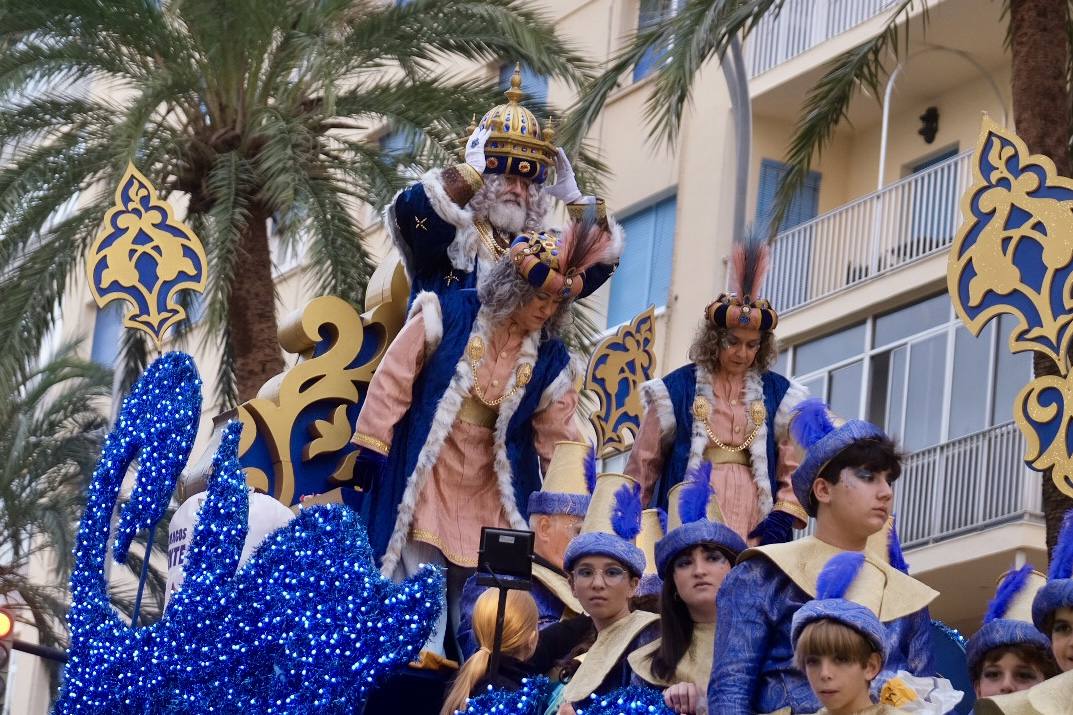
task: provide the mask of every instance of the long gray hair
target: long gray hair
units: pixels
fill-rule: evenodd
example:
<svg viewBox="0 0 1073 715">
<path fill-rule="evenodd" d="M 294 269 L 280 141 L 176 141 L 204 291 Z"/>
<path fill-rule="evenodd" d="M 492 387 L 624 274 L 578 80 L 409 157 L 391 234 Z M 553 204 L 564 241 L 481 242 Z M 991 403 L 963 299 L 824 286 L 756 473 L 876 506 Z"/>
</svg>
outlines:
<svg viewBox="0 0 1073 715">
<path fill-rule="evenodd" d="M 467 206 L 473 213 L 476 219 L 487 219 L 490 207 L 497 201 L 500 193 L 506 185 L 507 178 L 502 175 L 484 175 L 484 184 L 471 199 Z M 542 192 L 540 185 L 533 183 L 528 184 L 528 197 L 525 221 L 521 232 L 534 231 L 539 231 L 544 228 L 544 221 L 550 205 L 549 197 Z"/>
<path fill-rule="evenodd" d="M 482 308 L 492 324 L 499 324 L 510 318 L 518 309 L 537 297 L 537 290 L 520 275 L 515 267 L 511 254 L 508 253 L 497 261 L 491 269 L 478 277 L 477 292 Z M 543 335 L 545 339 L 558 336 L 571 320 L 570 300 L 564 300 L 555 313 L 544 325 Z"/>
</svg>

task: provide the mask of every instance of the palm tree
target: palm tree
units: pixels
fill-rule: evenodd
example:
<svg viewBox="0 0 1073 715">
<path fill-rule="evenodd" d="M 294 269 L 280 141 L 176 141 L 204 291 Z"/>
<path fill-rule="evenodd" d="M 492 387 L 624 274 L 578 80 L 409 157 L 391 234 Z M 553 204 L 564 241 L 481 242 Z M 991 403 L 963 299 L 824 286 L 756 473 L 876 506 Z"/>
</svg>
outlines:
<svg viewBox="0 0 1073 715">
<path fill-rule="evenodd" d="M 735 37 L 747 37 L 765 17 L 779 14 L 787 0 L 686 0 L 678 13 L 636 34 L 631 43 L 613 58 L 604 72 L 581 94 L 561 132 L 567 140 L 575 140 L 591 126 L 621 77 L 652 51 L 664 57 L 657 68 L 645 112 L 651 138 L 673 146 L 699 69 L 712 60 L 720 61 Z M 1015 125 L 1031 151 L 1049 156 L 1062 174 L 1069 177 L 1073 168 L 1069 148 L 1073 129 L 1068 78 L 1073 75 L 1070 39 L 1073 34 L 1069 0 L 1004 0 L 1012 62 L 1012 90 Z M 887 12 L 887 20 L 875 36 L 834 58 L 808 93 L 799 114 L 784 160 L 788 167 L 779 186 L 772 213 L 771 229 L 774 233 L 808 175 L 814 158 L 827 146 L 857 93 L 865 90 L 880 98 L 888 59 L 907 51 L 903 26 L 917 1 L 897 0 Z M 1043 474 L 1043 499 L 1048 548 L 1053 550 L 1063 516 L 1073 502 L 1056 488 L 1049 473 Z M 1036 375 L 1059 374 L 1056 364 L 1037 353 L 1033 365 Z"/>
<path fill-rule="evenodd" d="M 112 372 L 74 357 L 74 345 L 68 345 L 45 365 L 31 366 L 16 381 L 0 378 L 0 477 L 0 601 L 11 606 L 18 620 L 36 627 L 40 644 L 52 647 L 63 646 L 66 640 L 67 581 L 72 566 L 77 524 L 85 501 L 85 492 L 109 421 L 99 407 L 106 406 L 111 395 Z M 29 569 L 46 570 L 56 577 L 47 582 L 32 577 Z"/>
<path fill-rule="evenodd" d="M 34 353 L 79 265 L 128 160 L 162 190 L 188 196 L 188 221 L 205 242 L 210 262 L 205 339 L 222 349 L 217 396 L 223 407 L 249 398 L 284 366 L 279 347 L 269 237 L 270 221 L 284 251 L 305 245 L 312 288 L 359 304 L 372 267 L 356 208 L 381 205 L 406 179 L 396 160 L 368 137 L 384 125 L 408 133 L 416 140 L 412 159 L 418 164 L 448 162 L 460 129 L 501 97 L 489 83 L 442 74 L 446 62 L 522 61 L 534 71 L 579 86 L 587 77 L 583 60 L 559 39 L 547 17 L 518 0 L 155 0 L 40 0 L 4 3 L 0 12 L 0 84 L 0 146 L 18 147 L 0 172 L 0 343 L 7 349 L 0 370 Z M 126 339 L 123 352 L 135 364 L 146 359 L 144 342 Z M 63 210 L 81 194 L 76 210 Z"/>
</svg>

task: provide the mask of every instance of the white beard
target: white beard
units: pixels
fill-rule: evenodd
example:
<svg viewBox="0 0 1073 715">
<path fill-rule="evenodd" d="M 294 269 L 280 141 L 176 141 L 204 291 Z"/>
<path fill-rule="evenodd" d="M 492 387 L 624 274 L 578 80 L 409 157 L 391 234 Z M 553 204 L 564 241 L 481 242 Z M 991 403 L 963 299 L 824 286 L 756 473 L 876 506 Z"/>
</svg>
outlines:
<svg viewBox="0 0 1073 715">
<path fill-rule="evenodd" d="M 527 214 L 526 209 L 513 203 L 501 201 L 496 201 L 488 207 L 488 219 L 492 225 L 504 232 L 512 234 L 520 233 L 524 227 Z"/>
</svg>

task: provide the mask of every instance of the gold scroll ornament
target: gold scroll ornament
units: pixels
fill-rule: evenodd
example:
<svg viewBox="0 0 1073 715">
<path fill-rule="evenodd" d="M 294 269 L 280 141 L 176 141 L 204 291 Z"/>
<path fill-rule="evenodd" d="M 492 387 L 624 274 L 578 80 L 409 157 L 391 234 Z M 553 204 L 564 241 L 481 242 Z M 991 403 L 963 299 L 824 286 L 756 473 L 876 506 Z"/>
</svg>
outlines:
<svg viewBox="0 0 1073 715">
<path fill-rule="evenodd" d="M 651 306 L 597 344 L 587 368 L 583 389 L 595 393 L 600 404 L 590 419 L 597 437 L 597 454 L 606 457 L 625 451 L 637 434 L 643 410 L 639 389 L 640 385 L 653 377 L 656 368 L 655 343 L 655 309 Z"/>
<path fill-rule="evenodd" d="M 1007 313 L 1018 320 L 1008 339 L 1011 352 L 1041 352 L 1056 366 L 1058 375 L 1037 377 L 1022 389 L 1014 402 L 1013 415 L 1027 442 L 1025 461 L 1036 471 L 1052 470 L 1052 477 L 1058 488 L 1073 498 L 1073 455 L 1068 445 L 1069 424 L 1073 417 L 1073 372 L 1070 368 L 1070 347 L 1073 340 L 1073 180 L 1059 176 L 1051 159 L 1032 153 L 1017 135 L 985 117 L 972 161 L 973 183 L 960 199 L 963 219 L 950 250 L 948 266 L 948 289 L 957 315 L 975 336 L 994 318 Z"/>
</svg>

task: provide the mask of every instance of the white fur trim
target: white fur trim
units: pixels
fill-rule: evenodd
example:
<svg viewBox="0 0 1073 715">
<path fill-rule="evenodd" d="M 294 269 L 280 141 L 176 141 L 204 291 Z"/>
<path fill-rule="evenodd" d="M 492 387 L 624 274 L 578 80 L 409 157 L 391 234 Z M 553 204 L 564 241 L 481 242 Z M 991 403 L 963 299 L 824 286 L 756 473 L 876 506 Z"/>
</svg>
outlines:
<svg viewBox="0 0 1073 715">
<path fill-rule="evenodd" d="M 382 561 L 381 573 L 387 578 L 394 577 L 403 547 L 409 538 L 417 499 L 430 476 L 446 439 L 452 428 L 463 400 L 470 395 L 473 388 L 473 376 L 465 350 L 458 362 L 450 384 L 438 403 L 429 433 L 419 454 L 413 473 L 409 476 L 391 538 Z M 494 435 L 494 466 L 501 504 L 513 529 L 528 529 L 515 502 L 513 490 L 513 475 L 506 452 L 505 441 L 506 430 L 526 390 L 520 390 L 500 404 Z M 534 331 L 523 340 L 514 367 L 524 361 L 535 366 L 540 331 Z M 487 324 L 485 311 L 480 309 L 469 337 L 478 336 L 488 345 L 492 328 Z"/>
<path fill-rule="evenodd" d="M 790 379 L 790 385 L 779 406 L 774 422 L 777 438 L 780 439 L 788 434 L 790 418 L 794 409 L 804 400 L 808 398 L 810 393 L 807 387 Z"/>
<path fill-rule="evenodd" d="M 568 362 L 542 394 L 536 411 L 544 410 L 553 402 L 559 399 L 572 388 L 576 388 L 581 375 L 585 368 L 584 364 L 578 357 L 571 354 Z"/>
<path fill-rule="evenodd" d="M 442 308 L 438 295 L 429 291 L 421 291 L 414 299 L 407 316 L 407 321 L 421 313 L 424 322 L 426 351 L 430 352 L 436 349 L 442 340 L 443 331 Z"/>
<path fill-rule="evenodd" d="M 766 420 L 760 426 L 749 448 L 751 466 L 761 517 L 766 516 L 773 508 L 773 499 L 768 471 L 767 446 L 767 426 Z M 710 441 L 704 423 L 700 420 L 694 417 L 689 459 L 687 465 L 687 471 L 691 471 L 700 465 L 703 458 L 703 453 Z M 697 364 L 696 371 L 696 395 L 705 398 L 713 407 L 716 405 L 710 375 L 706 369 Z M 751 371 L 746 374 L 745 385 L 745 398 L 748 404 L 763 399 L 762 383 L 758 372 Z"/>
<path fill-rule="evenodd" d="M 662 379 L 657 378 L 643 383 L 640 387 L 640 397 L 645 411 L 653 410 L 659 419 L 661 434 L 661 443 L 670 442 L 676 429 L 676 419 L 672 402 L 665 384 Z"/>
<path fill-rule="evenodd" d="M 624 249 L 625 235 L 624 230 L 619 223 L 608 215 L 607 220 L 611 237 L 611 243 L 605 252 L 601 262 L 610 264 L 617 262 L 620 258 Z"/>
</svg>

